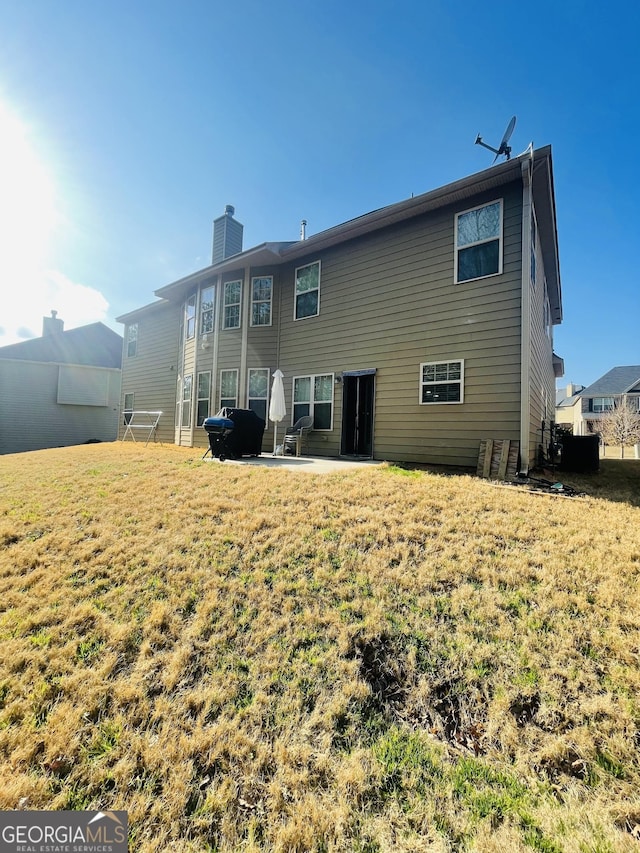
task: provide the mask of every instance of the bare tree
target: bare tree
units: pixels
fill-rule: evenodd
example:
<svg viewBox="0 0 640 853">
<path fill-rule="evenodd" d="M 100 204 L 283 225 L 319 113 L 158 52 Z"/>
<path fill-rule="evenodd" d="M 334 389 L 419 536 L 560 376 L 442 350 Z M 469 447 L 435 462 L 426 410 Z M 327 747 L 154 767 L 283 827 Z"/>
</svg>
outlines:
<svg viewBox="0 0 640 853">
<path fill-rule="evenodd" d="M 604 442 L 613 445 L 620 445 L 621 451 L 621 458 L 624 458 L 624 447 L 640 442 L 640 413 L 637 406 L 637 402 L 626 397 L 622 397 L 616 404 L 613 410 L 609 412 L 600 419 L 598 423 L 600 433 Z"/>
</svg>

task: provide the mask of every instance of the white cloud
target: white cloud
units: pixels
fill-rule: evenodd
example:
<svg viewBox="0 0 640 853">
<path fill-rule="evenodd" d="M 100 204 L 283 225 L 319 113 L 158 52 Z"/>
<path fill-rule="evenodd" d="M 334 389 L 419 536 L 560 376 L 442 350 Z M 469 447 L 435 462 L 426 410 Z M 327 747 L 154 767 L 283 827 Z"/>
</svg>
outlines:
<svg viewBox="0 0 640 853">
<path fill-rule="evenodd" d="M 2 326 L 0 330 L 0 347 L 31 337 L 39 336 L 42 332 L 42 318 L 50 315 L 52 310 L 57 311 L 58 317 L 64 321 L 64 328 L 68 329 L 94 322 L 105 321 L 108 312 L 109 304 L 101 292 L 88 286 L 72 281 L 62 273 L 57 271 L 47 271 L 40 275 L 24 277 L 20 277 L 12 283 L 7 281 L 0 294 L 0 315 Z"/>
</svg>

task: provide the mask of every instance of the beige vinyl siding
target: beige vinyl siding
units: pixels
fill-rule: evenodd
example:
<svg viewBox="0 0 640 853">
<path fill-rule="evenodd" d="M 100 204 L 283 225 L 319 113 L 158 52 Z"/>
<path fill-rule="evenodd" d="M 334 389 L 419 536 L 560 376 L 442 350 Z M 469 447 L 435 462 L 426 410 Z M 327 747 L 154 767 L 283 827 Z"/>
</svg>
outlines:
<svg viewBox="0 0 640 853">
<path fill-rule="evenodd" d="M 278 340 L 280 301 L 280 273 L 279 269 L 259 267 L 251 270 L 250 280 L 257 276 L 273 276 L 272 307 L 272 321 L 270 326 L 249 326 L 247 340 L 247 350 L 246 369 L 268 368 L 270 372 L 269 379 L 269 394 L 272 382 L 272 374 L 278 366 Z M 263 452 L 271 451 L 273 447 L 273 425 L 267 417 L 263 441 Z M 245 398 L 242 402 L 242 407 L 247 407 L 248 401 L 245 393 Z M 278 431 L 283 435 L 284 429 L 281 424 Z"/>
<path fill-rule="evenodd" d="M 475 465 L 481 438 L 519 438 L 520 350 L 521 184 L 504 187 L 503 274 L 454 285 L 454 214 L 500 197 L 494 192 L 429 214 L 297 261 L 283 269 L 280 367 L 284 372 L 288 409 L 291 413 L 292 376 L 376 368 L 374 456 L 383 459 Z M 465 360 L 464 404 L 419 405 L 419 366 L 424 361 Z M 293 321 L 293 284 L 295 267 L 317 260 L 322 262 L 319 317 Z M 310 434 L 311 453 L 335 454 L 341 449 L 342 386 L 335 385 L 333 433 Z"/>
<path fill-rule="evenodd" d="M 549 441 L 549 425 L 555 418 L 555 381 L 552 358 L 552 342 L 546 332 L 544 322 L 545 284 L 543 262 L 539 241 L 537 241 L 536 254 L 536 265 L 537 273 L 535 285 L 531 287 L 531 362 L 530 373 L 531 377 L 530 414 L 529 430 L 530 434 L 530 465 L 534 466 L 537 462 L 538 449 L 542 442 L 547 446 Z M 541 426 L 544 421 L 544 434 Z"/>
<path fill-rule="evenodd" d="M 197 382 L 196 367 L 196 337 L 184 342 L 182 362 L 181 377 L 192 375 L 191 396 L 191 417 L 190 424 L 181 428 L 178 443 L 183 446 L 191 446 L 193 442 L 194 429 L 196 382 Z"/>
<path fill-rule="evenodd" d="M 209 350 L 205 356 L 199 351 L 197 371 L 212 370 L 212 394 L 211 401 L 212 413 L 217 412 L 220 396 L 219 379 L 221 370 L 238 370 L 238 385 L 239 389 L 238 408 L 247 408 L 247 376 L 240 376 L 243 348 L 246 347 L 245 370 L 252 368 L 269 368 L 271 374 L 277 366 L 278 346 L 279 270 L 267 267 L 250 268 L 249 278 L 245 278 L 244 271 L 225 276 L 225 280 L 243 279 L 243 304 L 250 310 L 250 283 L 253 276 L 273 276 L 272 322 L 270 326 L 251 326 L 249 322 L 249 313 L 243 311 L 241 328 L 224 330 L 218 325 L 213 346 L 217 347 L 217 363 L 214 371 L 212 356 Z M 206 431 L 196 427 L 193 438 L 194 446 L 204 447 L 208 446 L 208 437 Z M 263 450 L 271 450 L 273 443 L 273 429 L 271 423 L 267 421 L 263 442 Z"/>
<path fill-rule="evenodd" d="M 157 437 L 161 442 L 174 443 L 175 427 L 176 388 L 179 366 L 179 333 L 181 321 L 182 305 L 167 302 L 139 312 L 131 322 L 138 322 L 138 341 L 136 357 L 128 358 L 126 354 L 126 338 L 122 369 L 122 389 L 120 407 L 124 408 L 124 394 L 134 393 L 134 405 L 137 410 L 163 411 L 158 428 Z M 120 417 L 119 436 L 123 436 L 124 428 Z"/>
<path fill-rule="evenodd" d="M 61 365 L 55 363 L 0 359 L 0 410 L 3 414 L 0 420 L 0 454 L 22 452 L 54 447 L 77 445 L 93 440 L 102 441 L 114 441 L 118 433 L 121 375 L 119 370 L 99 367 L 74 366 L 75 372 L 98 372 L 105 377 L 104 384 L 107 390 L 106 405 L 80 405 L 58 404 L 59 373 Z"/>
</svg>

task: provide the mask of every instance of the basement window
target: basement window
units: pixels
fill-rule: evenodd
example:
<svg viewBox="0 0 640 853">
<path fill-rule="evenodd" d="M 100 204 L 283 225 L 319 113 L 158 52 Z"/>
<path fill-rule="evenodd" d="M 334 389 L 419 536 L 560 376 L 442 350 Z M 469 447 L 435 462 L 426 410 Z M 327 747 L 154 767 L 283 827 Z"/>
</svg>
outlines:
<svg viewBox="0 0 640 853">
<path fill-rule="evenodd" d="M 455 224 L 455 282 L 459 283 L 502 273 L 502 201 L 500 200 L 457 214 Z"/>
<path fill-rule="evenodd" d="M 420 365 L 420 404 L 463 403 L 463 396 L 464 360 L 457 361 L 424 363 Z"/>
</svg>

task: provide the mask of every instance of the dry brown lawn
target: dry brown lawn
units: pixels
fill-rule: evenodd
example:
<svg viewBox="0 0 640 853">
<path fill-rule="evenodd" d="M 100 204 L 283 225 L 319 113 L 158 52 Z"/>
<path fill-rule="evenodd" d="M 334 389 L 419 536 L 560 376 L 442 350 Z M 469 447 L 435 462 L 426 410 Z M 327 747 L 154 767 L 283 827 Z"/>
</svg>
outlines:
<svg viewBox="0 0 640 853">
<path fill-rule="evenodd" d="M 380 467 L 323 476 L 202 462 L 199 450 L 119 443 L 0 456 L 0 809 L 125 809 L 129 814 L 131 851 L 150 851 L 541 851 L 545 853 L 615 853 L 640 849 L 640 634 L 640 462 L 603 462 L 602 474 L 568 480 L 589 494 L 575 500 L 498 487 L 474 478 Z"/>
</svg>

